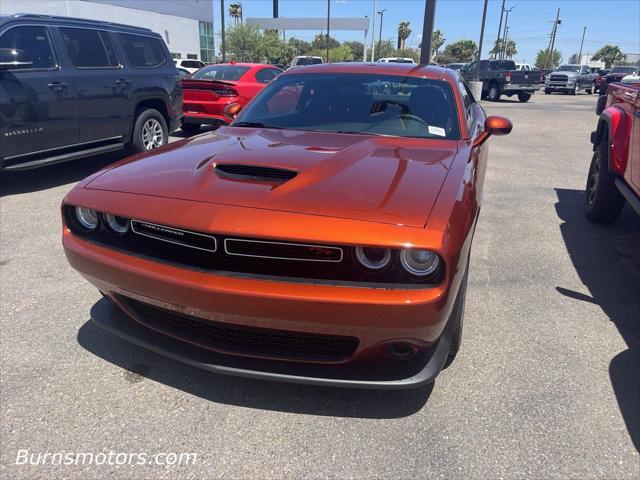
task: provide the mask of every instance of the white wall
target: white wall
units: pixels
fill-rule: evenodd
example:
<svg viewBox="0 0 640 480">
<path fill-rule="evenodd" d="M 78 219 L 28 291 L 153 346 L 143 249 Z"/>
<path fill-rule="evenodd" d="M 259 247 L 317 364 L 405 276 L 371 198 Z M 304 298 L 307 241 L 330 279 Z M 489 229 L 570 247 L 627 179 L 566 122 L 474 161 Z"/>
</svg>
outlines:
<svg viewBox="0 0 640 480">
<path fill-rule="evenodd" d="M 187 54 L 195 54 L 200 59 L 199 28 L 199 21 L 193 19 L 122 7 L 78 0 L 0 0 L 0 14 L 28 13 L 66 16 L 114 22 L 148 28 L 160 34 L 166 42 L 167 40 L 165 31 L 168 31 L 169 38 L 168 47 L 170 52 L 181 53 L 183 58 L 187 58 Z"/>
</svg>

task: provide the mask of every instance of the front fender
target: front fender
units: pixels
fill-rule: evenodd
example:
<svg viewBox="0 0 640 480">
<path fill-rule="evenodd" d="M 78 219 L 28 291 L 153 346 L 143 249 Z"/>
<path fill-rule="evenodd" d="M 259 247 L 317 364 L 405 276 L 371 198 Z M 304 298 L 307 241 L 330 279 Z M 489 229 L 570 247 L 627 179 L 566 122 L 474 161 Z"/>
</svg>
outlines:
<svg viewBox="0 0 640 480">
<path fill-rule="evenodd" d="M 627 167 L 628 153 L 628 144 L 627 140 L 630 135 L 630 123 L 627 118 L 626 113 L 620 108 L 614 105 L 604 110 L 600 117 L 596 134 L 593 140 L 594 151 L 603 140 L 607 142 L 608 165 L 611 171 L 624 176 Z"/>
</svg>

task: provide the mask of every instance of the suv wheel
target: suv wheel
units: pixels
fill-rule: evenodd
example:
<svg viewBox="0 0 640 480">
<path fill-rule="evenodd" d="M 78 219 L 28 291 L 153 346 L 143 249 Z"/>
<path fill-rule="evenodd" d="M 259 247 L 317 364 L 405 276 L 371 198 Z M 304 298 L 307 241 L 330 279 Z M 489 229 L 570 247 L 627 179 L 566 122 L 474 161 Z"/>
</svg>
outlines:
<svg viewBox="0 0 640 480">
<path fill-rule="evenodd" d="M 591 220 L 597 223 L 611 223 L 619 216 L 624 205 L 625 199 L 615 186 L 615 175 L 610 172 L 607 163 L 607 154 L 606 149 L 609 143 L 605 137 L 600 143 L 596 149 L 593 156 L 589 171 L 586 188 L 586 194 L 585 215 Z"/>
<path fill-rule="evenodd" d="M 137 116 L 133 131 L 131 143 L 132 150 L 138 153 L 152 150 L 168 143 L 168 130 L 165 119 L 160 112 L 154 109 L 147 109 L 140 112 Z"/>
<path fill-rule="evenodd" d="M 550 94 L 551 92 L 551 90 L 549 89 L 545 89 L 544 92 L 546 94 Z"/>
<path fill-rule="evenodd" d="M 571 96 L 572 95 L 576 95 L 578 91 L 578 84 L 576 83 L 570 91 Z"/>
<path fill-rule="evenodd" d="M 487 96 L 488 100 L 494 102 L 498 101 L 500 97 L 501 93 L 499 88 L 497 84 L 493 83 L 489 86 L 489 90 Z"/>
<path fill-rule="evenodd" d="M 532 95 L 529 93 L 524 92 L 520 92 L 519 94 L 518 92 L 518 98 L 520 102 L 528 102 Z"/>
</svg>

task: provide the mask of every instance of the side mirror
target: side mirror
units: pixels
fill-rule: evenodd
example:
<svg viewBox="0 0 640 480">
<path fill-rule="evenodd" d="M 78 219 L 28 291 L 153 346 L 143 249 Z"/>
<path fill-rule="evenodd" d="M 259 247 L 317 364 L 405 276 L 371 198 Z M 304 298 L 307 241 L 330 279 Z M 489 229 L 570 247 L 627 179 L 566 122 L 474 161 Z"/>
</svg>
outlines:
<svg viewBox="0 0 640 480">
<path fill-rule="evenodd" d="M 511 121 L 503 117 L 497 116 L 490 116 L 485 119 L 484 130 L 475 140 L 473 144 L 473 148 L 479 147 L 492 135 L 508 135 L 512 130 L 513 126 Z"/>
<path fill-rule="evenodd" d="M 596 108 L 596 115 L 599 115 L 598 116 L 604 111 L 606 104 L 607 94 L 603 94 L 598 97 Z"/>
<path fill-rule="evenodd" d="M 15 69 L 23 69 L 32 67 L 33 63 L 24 50 L 8 48 L 2 48 L 0 51 L 0 70 Z"/>
</svg>

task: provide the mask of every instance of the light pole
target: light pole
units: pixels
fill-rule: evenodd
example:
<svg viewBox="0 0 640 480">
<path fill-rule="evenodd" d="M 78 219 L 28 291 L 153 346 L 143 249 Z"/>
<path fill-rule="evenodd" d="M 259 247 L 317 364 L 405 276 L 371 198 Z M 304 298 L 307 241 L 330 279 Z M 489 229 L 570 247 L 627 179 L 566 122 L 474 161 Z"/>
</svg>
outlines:
<svg viewBox="0 0 640 480">
<path fill-rule="evenodd" d="M 226 61 L 226 54 L 225 49 L 226 51 L 225 34 L 225 11 L 224 0 L 221 0 L 220 5 L 221 3 L 221 52 L 222 62 L 225 63 Z"/>
<path fill-rule="evenodd" d="M 505 59 L 504 58 L 506 55 L 506 39 L 508 27 L 508 20 L 509 14 L 515 7 L 515 5 L 509 9 L 505 9 L 505 28 L 502 45 L 502 52 L 501 58 Z"/>
<path fill-rule="evenodd" d="M 375 62 L 375 43 L 376 27 L 376 23 L 375 19 L 377 2 L 378 1 L 374 0 L 373 4 L 372 25 L 371 49 L 371 62 Z"/>
<path fill-rule="evenodd" d="M 500 19 L 498 33 L 496 43 L 496 50 L 500 43 L 502 29 L 502 25 L 503 17 L 505 9 L 505 1 L 507 0 L 503 0 L 502 3 Z M 496 59 L 498 55 L 497 56 L 497 50 L 496 52 Z"/>
<path fill-rule="evenodd" d="M 367 62 L 367 49 L 368 51 L 367 45 L 368 25 L 369 25 L 368 20 L 369 19 L 368 15 L 364 15 L 367 20 L 367 29 L 365 29 L 364 34 L 363 53 L 363 62 Z"/>
<path fill-rule="evenodd" d="M 422 40 L 422 44 L 420 58 L 420 65 L 429 65 L 431 62 L 432 38 L 433 33 L 436 5 L 436 0 L 425 0 L 425 9 L 423 25 Z"/>
<path fill-rule="evenodd" d="M 581 58 L 583 47 L 585 35 L 587 27 L 585 26 L 583 29 L 583 33 L 582 37 L 581 44 L 578 57 L 578 63 L 581 64 L 582 64 Z"/>
<path fill-rule="evenodd" d="M 488 0 L 484 0 L 483 14 L 482 19 L 480 36 L 478 52 L 477 61 L 480 62 L 482 56 L 483 42 L 484 33 L 487 9 L 488 4 Z M 475 72 L 474 81 L 478 81 L 479 77 L 479 68 L 475 69 Z"/>
<path fill-rule="evenodd" d="M 327 0 L 327 27 L 326 48 L 326 63 L 329 63 L 329 50 L 330 28 L 330 0 Z"/>
<path fill-rule="evenodd" d="M 384 9 L 382 10 L 377 12 L 380 16 L 380 28 L 379 35 L 378 50 L 380 56 L 381 46 L 382 29 L 383 21 L 383 16 L 386 9 Z"/>
</svg>

